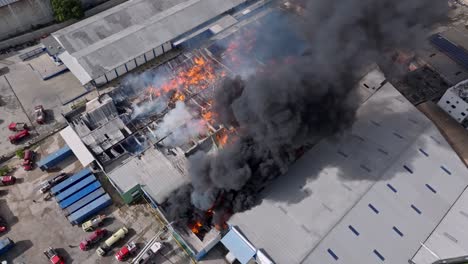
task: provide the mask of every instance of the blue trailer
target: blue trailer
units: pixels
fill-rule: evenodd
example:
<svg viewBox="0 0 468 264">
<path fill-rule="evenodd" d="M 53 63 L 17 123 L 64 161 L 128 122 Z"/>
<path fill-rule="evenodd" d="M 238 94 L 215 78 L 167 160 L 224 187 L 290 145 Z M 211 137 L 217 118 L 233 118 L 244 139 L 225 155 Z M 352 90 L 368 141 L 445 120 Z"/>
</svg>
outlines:
<svg viewBox="0 0 468 264">
<path fill-rule="evenodd" d="M 92 202 L 86 206 L 80 209 L 68 216 L 68 220 L 69 220 L 71 224 L 80 224 L 96 214 L 103 209 L 112 204 L 112 202 L 111 197 L 107 194 L 105 194 Z"/>
<path fill-rule="evenodd" d="M 105 192 L 103 188 L 100 188 L 98 189 L 74 203 L 65 209 L 64 210 L 65 217 L 71 214 L 85 206 L 105 194 Z"/>
<path fill-rule="evenodd" d="M 90 169 L 89 168 L 85 168 L 72 176 L 68 178 L 59 184 L 51 188 L 51 192 L 54 196 L 55 195 L 59 193 L 62 192 L 67 188 L 79 181 L 87 176 L 92 173 Z"/>
<path fill-rule="evenodd" d="M 62 209 L 66 208 L 84 197 L 102 186 L 101 185 L 98 181 L 96 181 L 92 183 L 74 194 L 67 198 L 63 200 L 59 203 L 60 208 Z"/>
<path fill-rule="evenodd" d="M 64 200 L 91 184 L 97 180 L 95 176 L 94 175 L 90 175 L 73 185 L 68 188 L 62 192 L 61 192 L 55 196 L 56 202 L 60 202 Z"/>
<path fill-rule="evenodd" d="M 59 164 L 61 162 L 72 155 L 73 153 L 71 149 L 67 146 L 66 146 L 51 154 L 37 162 L 37 166 L 42 170 L 48 170 Z"/>
<path fill-rule="evenodd" d="M 14 245 L 15 243 L 9 238 L 5 238 L 0 240 L 0 255 L 1 255 L 5 253 L 11 249 Z"/>
</svg>

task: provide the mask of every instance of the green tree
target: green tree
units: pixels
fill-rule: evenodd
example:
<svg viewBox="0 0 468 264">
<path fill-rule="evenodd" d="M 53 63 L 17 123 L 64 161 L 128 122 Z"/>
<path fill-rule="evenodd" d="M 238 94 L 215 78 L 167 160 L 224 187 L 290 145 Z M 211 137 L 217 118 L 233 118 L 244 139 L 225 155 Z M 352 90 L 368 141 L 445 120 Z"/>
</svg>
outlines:
<svg viewBox="0 0 468 264">
<path fill-rule="evenodd" d="M 61 22 L 74 18 L 78 19 L 84 16 L 84 12 L 82 8 L 81 4 L 79 0 L 52 0 L 51 3 L 55 18 L 58 22 Z"/>
</svg>

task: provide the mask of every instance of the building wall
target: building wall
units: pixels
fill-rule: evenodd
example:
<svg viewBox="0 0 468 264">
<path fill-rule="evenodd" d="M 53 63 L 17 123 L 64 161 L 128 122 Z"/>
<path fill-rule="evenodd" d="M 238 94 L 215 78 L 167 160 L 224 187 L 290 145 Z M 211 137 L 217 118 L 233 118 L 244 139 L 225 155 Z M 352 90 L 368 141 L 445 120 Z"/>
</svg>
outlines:
<svg viewBox="0 0 468 264">
<path fill-rule="evenodd" d="M 40 26 L 54 21 L 53 12 L 51 8 L 50 0 L 22 0 L 6 6 L 0 7 L 0 40 L 4 40 L 28 31 Z M 84 8 L 88 9 L 107 1 L 108 0 L 80 0 Z"/>
<path fill-rule="evenodd" d="M 465 124 L 468 117 L 468 103 L 463 100 L 457 93 L 453 91 L 453 88 L 449 88 L 446 92 L 440 100 L 439 99 L 438 105 L 458 122 L 462 124 Z M 468 130 L 468 127 L 464 127 L 467 128 Z"/>
</svg>

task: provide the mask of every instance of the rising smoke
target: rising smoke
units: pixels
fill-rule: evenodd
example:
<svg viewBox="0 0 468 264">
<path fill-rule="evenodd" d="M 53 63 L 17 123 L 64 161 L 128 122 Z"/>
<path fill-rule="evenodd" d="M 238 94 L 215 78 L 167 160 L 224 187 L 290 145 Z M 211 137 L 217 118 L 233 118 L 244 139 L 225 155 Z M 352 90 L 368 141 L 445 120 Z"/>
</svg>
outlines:
<svg viewBox="0 0 468 264">
<path fill-rule="evenodd" d="M 287 63 L 278 63 L 246 79 L 236 78 L 226 80 L 216 93 L 213 108 L 222 123 L 236 127 L 237 136 L 216 154 L 199 152 L 190 158 L 190 174 L 192 178 L 192 186 L 186 187 L 167 201 L 167 210 L 171 219 L 186 217 L 191 203 L 201 210 L 208 210 L 217 201 L 217 210 L 227 208 L 233 213 L 249 209 L 257 202 L 256 195 L 272 179 L 286 172 L 287 168 L 296 158 L 302 147 L 315 143 L 319 138 L 336 133 L 351 125 L 354 119 L 356 108 L 350 93 L 363 71 L 369 64 L 381 62 L 386 55 L 399 49 L 407 50 L 419 46 L 429 28 L 446 17 L 448 4 L 442 0 L 310 0 L 305 2 L 304 12 L 300 20 L 290 20 L 289 27 L 300 30 L 307 41 L 307 51 Z"/>
</svg>

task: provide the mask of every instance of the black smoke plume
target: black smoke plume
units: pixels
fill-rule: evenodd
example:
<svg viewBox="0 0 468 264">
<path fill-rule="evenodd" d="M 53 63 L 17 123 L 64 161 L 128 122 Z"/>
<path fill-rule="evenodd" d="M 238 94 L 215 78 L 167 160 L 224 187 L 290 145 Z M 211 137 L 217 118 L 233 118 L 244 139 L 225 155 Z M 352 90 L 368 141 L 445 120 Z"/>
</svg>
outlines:
<svg viewBox="0 0 468 264">
<path fill-rule="evenodd" d="M 189 210 L 192 204 L 199 209 L 206 210 L 215 206 L 217 210 L 233 213 L 249 209 L 258 202 L 256 196 L 271 180 L 285 173 L 288 167 L 298 156 L 305 146 L 313 144 L 322 137 L 334 134 L 351 125 L 354 119 L 356 108 L 350 93 L 366 67 L 373 63 L 380 63 L 387 54 L 399 49 L 407 50 L 418 46 L 432 26 L 446 17 L 448 10 L 446 0 L 311 0 L 303 1 L 304 9 L 297 15 L 299 19 L 289 19 L 288 27 L 300 30 L 307 45 L 306 51 L 291 60 L 270 65 L 248 78 L 227 79 L 217 91 L 214 101 L 214 109 L 220 122 L 236 127 L 236 134 L 222 150 L 215 154 L 199 152 L 190 158 L 190 172 L 192 180 L 191 192 L 183 192 L 184 197 L 171 198 L 167 205 L 170 217 L 175 219 L 188 215 L 177 210 L 176 215 L 170 208 L 174 206 Z"/>
</svg>

